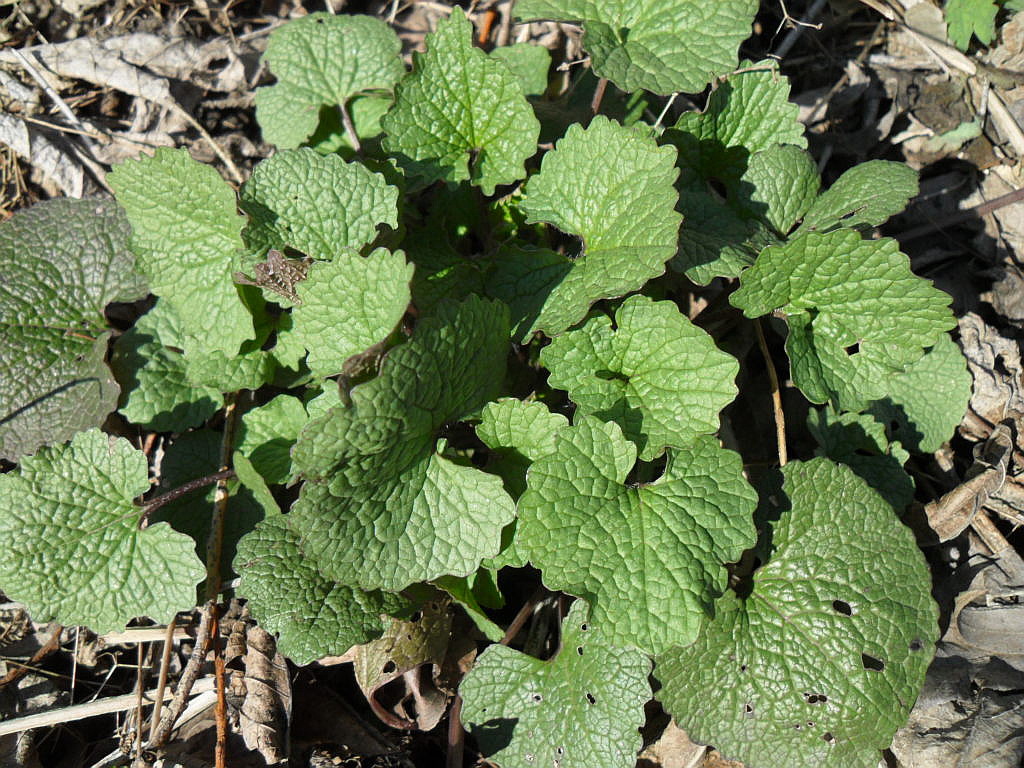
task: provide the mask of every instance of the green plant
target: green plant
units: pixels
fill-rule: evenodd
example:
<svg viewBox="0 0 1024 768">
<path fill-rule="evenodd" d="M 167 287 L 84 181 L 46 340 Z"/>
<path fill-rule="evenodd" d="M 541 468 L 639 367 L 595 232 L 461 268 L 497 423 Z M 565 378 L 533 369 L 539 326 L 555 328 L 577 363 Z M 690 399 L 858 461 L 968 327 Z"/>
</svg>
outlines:
<svg viewBox="0 0 1024 768">
<path fill-rule="evenodd" d="M 987 46 L 994 40 L 995 36 L 997 16 L 1001 8 L 1014 12 L 1024 10 L 1024 2 L 1020 0 L 947 0 L 945 10 L 949 40 L 962 50 L 968 50 L 972 37 L 976 37 L 982 43 Z"/>
<path fill-rule="evenodd" d="M 159 301 L 113 344 L 122 417 L 146 430 L 181 433 L 161 461 L 163 490 L 216 471 L 222 449 L 235 450 L 223 545 L 254 615 L 298 665 L 367 642 L 434 584 L 460 602 L 491 643 L 461 684 L 464 724 L 499 765 L 632 766 L 645 702 L 655 695 L 688 732 L 753 766 L 873 766 L 915 701 L 938 634 L 928 568 L 897 513 L 913 495 L 907 452 L 933 450 L 952 434 L 969 396 L 970 378 L 948 331 L 955 325 L 947 297 L 912 272 L 894 240 L 865 237 L 916 194 L 916 174 L 901 165 L 877 160 L 851 169 L 823 192 L 783 77 L 766 63 L 734 66 L 757 5 L 753 0 L 569 3 L 520 0 L 518 14 L 581 21 L 595 73 L 624 89 L 663 95 L 716 82 L 703 113 L 687 113 L 665 131 L 642 120 L 647 93 L 605 94 L 603 114 L 573 118 L 603 85 L 587 73 L 560 103 L 540 98 L 550 57 L 527 45 L 487 54 L 471 43 L 471 25 L 458 9 L 438 26 L 406 74 L 393 31 L 372 18 L 312 14 L 274 32 L 265 58 L 279 82 L 257 91 L 257 115 L 279 152 L 259 165 L 239 193 L 183 151 L 165 149 L 118 167 L 108 178 L 120 205 L 65 200 L 38 206 L 0 226 L 0 262 L 11 279 L 1 296 L 4 417 L 0 453 L 21 465 L 0 477 L 0 534 L 15 553 L 0 563 L 0 588 L 44 618 L 109 630 L 142 613 L 163 620 L 192 605 L 210 524 L 208 501 L 186 496 L 151 510 L 144 528 L 132 499 L 147 491 L 144 455 L 97 429 L 113 406 L 118 387 L 102 359 L 109 335 L 102 307 L 146 295 L 140 272 Z M 497 605 L 496 573 L 530 562 L 547 587 L 578 597 L 564 620 L 561 652 L 547 663 L 507 648 L 484 607 Z M 754 443 L 772 361 L 764 330 L 783 335 L 793 384 L 814 406 L 805 429 L 819 444 L 818 457 L 786 463 L 781 403 L 776 414 L 781 473 L 757 469 L 771 453 Z M 256 392 L 236 434 L 202 426 L 229 401 L 228 422 L 243 390 Z M 724 297 L 692 323 L 681 301 L 700 292 Z M 678 46 L 685 34 L 712 23 L 705 47 Z M 286 484 L 301 489 L 286 514 L 277 505 Z M 558 139 L 537 159 L 538 136 Z M 724 411 L 740 394 L 748 406 Z"/>
</svg>

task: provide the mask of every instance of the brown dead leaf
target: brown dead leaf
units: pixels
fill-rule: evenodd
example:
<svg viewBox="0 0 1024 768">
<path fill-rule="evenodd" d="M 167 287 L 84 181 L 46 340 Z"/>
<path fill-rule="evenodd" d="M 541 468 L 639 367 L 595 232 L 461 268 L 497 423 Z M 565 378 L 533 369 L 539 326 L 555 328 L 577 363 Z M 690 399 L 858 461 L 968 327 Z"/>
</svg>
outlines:
<svg viewBox="0 0 1024 768">
<path fill-rule="evenodd" d="M 1024 364 L 1022 364 L 1020 347 L 1017 342 L 1003 336 L 975 313 L 969 313 L 959 319 L 960 343 L 974 381 L 969 410 L 974 419 L 966 418 L 960 429 L 966 438 L 979 441 L 987 439 L 992 426 L 1006 419 L 1013 419 L 1019 435 L 1024 417 Z"/>
<path fill-rule="evenodd" d="M 240 731 L 247 748 L 254 750 L 264 757 L 268 765 L 282 765 L 287 763 L 289 748 L 289 731 L 292 703 L 292 694 L 287 664 L 284 658 L 277 650 L 274 637 L 258 626 L 250 626 L 246 633 L 246 646 L 244 686 L 245 696 L 240 709 Z"/>
<path fill-rule="evenodd" d="M 409 621 L 394 620 L 381 638 L 357 648 L 354 664 L 356 679 L 375 714 L 392 728 L 430 730 L 441 720 L 447 705 L 447 695 L 438 686 L 437 682 L 442 670 L 451 637 L 452 616 L 450 602 L 444 599 L 428 601 Z"/>
</svg>

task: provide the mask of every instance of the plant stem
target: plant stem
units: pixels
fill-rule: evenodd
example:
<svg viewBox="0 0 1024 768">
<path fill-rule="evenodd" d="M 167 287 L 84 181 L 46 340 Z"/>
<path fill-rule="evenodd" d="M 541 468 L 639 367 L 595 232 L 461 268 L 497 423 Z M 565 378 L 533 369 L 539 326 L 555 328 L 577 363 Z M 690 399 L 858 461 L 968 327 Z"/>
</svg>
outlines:
<svg viewBox="0 0 1024 768">
<path fill-rule="evenodd" d="M 785 466 L 788 459 L 787 453 L 785 420 L 778 377 L 769 351 L 761 323 L 759 318 L 754 323 L 758 344 L 766 364 L 771 385 L 771 392 L 776 430 L 778 457 L 780 467 Z"/>
</svg>

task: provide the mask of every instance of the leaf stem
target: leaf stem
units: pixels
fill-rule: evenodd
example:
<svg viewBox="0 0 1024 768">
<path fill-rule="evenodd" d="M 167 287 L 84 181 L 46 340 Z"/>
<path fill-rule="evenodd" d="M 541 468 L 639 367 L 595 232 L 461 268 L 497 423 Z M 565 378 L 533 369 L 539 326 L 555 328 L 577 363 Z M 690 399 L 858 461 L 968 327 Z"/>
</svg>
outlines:
<svg viewBox="0 0 1024 768">
<path fill-rule="evenodd" d="M 362 155 L 361 145 L 355 128 L 348 111 L 344 103 L 337 105 L 338 112 L 347 136 L 354 149 L 356 155 Z"/>
<path fill-rule="evenodd" d="M 777 446 L 779 462 L 780 467 L 785 466 L 788 460 L 787 451 L 785 421 L 778 376 L 769 351 L 760 319 L 756 319 L 754 323 L 758 344 L 764 359 L 767 369 L 771 385 L 771 392 L 776 430 Z"/>
<path fill-rule="evenodd" d="M 147 519 L 156 509 L 185 495 L 199 488 L 233 477 L 235 473 L 233 469 L 228 469 L 189 481 L 181 486 L 141 504 L 143 512 L 140 524 Z"/>
</svg>

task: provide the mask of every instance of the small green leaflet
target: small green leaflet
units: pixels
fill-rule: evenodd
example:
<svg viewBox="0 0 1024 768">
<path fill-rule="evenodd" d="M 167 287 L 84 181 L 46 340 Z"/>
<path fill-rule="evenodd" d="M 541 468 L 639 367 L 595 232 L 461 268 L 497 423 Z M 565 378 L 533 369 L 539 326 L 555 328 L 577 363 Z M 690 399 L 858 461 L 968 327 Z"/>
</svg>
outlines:
<svg viewBox="0 0 1024 768">
<path fill-rule="evenodd" d="M 715 597 L 726 587 L 726 563 L 734 562 L 756 541 L 752 517 L 757 495 L 744 479 L 739 455 L 720 448 L 716 439 L 701 436 L 688 448 L 670 452 L 664 475 L 655 482 L 637 487 L 625 482 L 635 462 L 636 450 L 614 422 L 606 424 L 584 415 L 575 426 L 557 433 L 555 452 L 536 460 L 529 469 L 527 489 L 519 499 L 516 550 L 542 571 L 545 585 L 585 598 L 591 605 L 595 622 L 601 623 L 611 643 L 655 653 L 694 641 Z"/>
<path fill-rule="evenodd" d="M 674 167 L 675 153 L 672 147 L 659 147 L 643 128 L 626 128 L 599 115 L 585 129 L 575 123 L 542 161 L 541 171 L 529 181 L 521 208 L 527 215 L 527 223 L 546 222 L 583 240 L 583 250 L 566 268 L 557 272 L 533 328 L 554 336 L 582 319 L 592 303 L 603 298 L 615 298 L 642 287 L 647 281 L 664 273 L 665 262 L 674 255 L 681 217 L 673 208 L 678 197 L 673 186 L 679 171 Z M 530 273 L 522 279 L 533 281 Z"/>
<path fill-rule="evenodd" d="M 960 349 L 947 334 L 943 334 L 934 346 L 919 360 L 908 367 L 905 371 L 890 378 L 887 397 L 870 404 L 867 410 L 879 421 L 891 427 L 892 436 L 910 449 L 926 453 L 936 452 L 953 435 L 967 409 L 971 396 L 973 380 Z"/>
<path fill-rule="evenodd" d="M 638 731 L 645 721 L 644 705 L 651 695 L 648 679 L 651 663 L 644 653 L 614 647 L 601 633 L 599 623 L 590 624 L 585 602 L 576 600 L 562 624 L 562 648 L 554 659 L 542 661 L 502 645 L 492 645 L 481 655 L 458 688 L 463 700 L 462 719 L 486 756 L 504 768 L 532 768 L 552 765 L 568 768 L 633 768 L 642 740 Z"/>
<path fill-rule="evenodd" d="M 520 0 L 513 10 L 522 20 L 543 19 L 582 22 L 585 31 L 583 46 L 590 55 L 595 74 L 609 79 L 625 92 L 643 89 L 665 95 L 677 92 L 699 92 L 713 79 L 730 71 L 736 66 L 736 53 L 741 42 L 750 36 L 752 23 L 758 7 L 757 0 L 644 0 L 640 2 L 623 0 Z"/>
<path fill-rule="evenodd" d="M 381 121 L 385 132 L 384 147 L 410 172 L 429 183 L 441 179 L 451 182 L 467 180 L 479 185 L 486 195 L 492 195 L 497 185 L 514 183 L 526 175 L 524 161 L 536 153 L 540 126 L 525 96 L 521 80 L 502 62 L 491 58 L 472 45 L 472 26 L 460 8 L 455 8 L 448 19 L 439 20 L 436 31 L 426 37 L 427 53 L 414 55 L 414 70 L 397 86 L 394 107 Z"/>
<path fill-rule="evenodd" d="M 808 415 L 808 429 L 821 447 L 819 454 L 848 466 L 900 514 L 913 499 L 915 482 L 903 467 L 910 457 L 906 449 L 898 442 L 889 443 L 884 427 L 867 414 L 837 413 L 827 406 L 822 409 L 811 409 Z"/>
<path fill-rule="evenodd" d="M 355 252 L 340 253 L 332 262 L 312 264 L 307 279 L 298 284 L 297 291 L 302 304 L 292 311 L 294 337 L 309 350 L 308 364 L 313 373 L 325 377 L 341 372 L 347 360 L 386 338 L 400 321 L 410 301 L 410 283 L 414 269 L 401 251 L 392 252 L 379 247 L 364 258 Z"/>
<path fill-rule="evenodd" d="M 398 189 L 387 184 L 383 176 L 357 163 L 347 163 L 336 155 L 323 156 L 308 147 L 280 152 L 257 165 L 241 192 L 240 207 L 252 217 L 242 236 L 251 250 L 262 253 L 271 248 L 280 249 L 289 246 L 315 259 L 330 260 L 349 250 L 358 250 L 375 238 L 381 224 L 396 228 Z"/>
<path fill-rule="evenodd" d="M 242 575 L 238 593 L 245 597 L 254 615 L 265 630 L 278 634 L 278 649 L 300 667 L 326 655 L 340 655 L 355 645 L 365 643 L 379 636 L 385 627 L 384 615 L 405 607 L 405 600 L 398 595 L 378 592 L 368 592 L 340 585 L 324 577 L 317 563 L 306 556 L 299 536 L 291 530 L 291 516 L 274 514 L 261 522 L 239 542 L 234 568 Z"/>
<path fill-rule="evenodd" d="M 969 49 L 972 36 L 976 36 L 981 43 L 987 46 L 994 40 L 996 18 L 999 9 L 994 0 L 947 0 L 945 10 L 948 27 L 948 37 L 957 47 L 964 51 Z"/>
<path fill-rule="evenodd" d="M 306 409 L 299 398 L 288 395 L 279 395 L 263 405 L 246 412 L 242 418 L 242 426 L 238 436 L 237 448 L 250 459 L 254 467 L 269 484 L 285 483 L 290 474 L 291 465 L 290 450 L 302 429 L 309 420 Z"/>
<path fill-rule="evenodd" d="M 188 380 L 185 360 L 179 350 L 184 344 L 178 320 L 162 301 L 138 320 L 135 326 L 120 337 L 115 344 L 111 364 L 123 390 L 119 412 L 131 422 L 156 432 L 182 432 L 203 422 L 224 405 L 220 389 L 193 384 Z"/>
<path fill-rule="evenodd" d="M 86 625 L 100 634 L 122 629 L 131 618 L 146 615 L 162 623 L 195 604 L 195 586 L 205 577 L 205 569 L 194 553 L 192 540 L 161 523 L 139 530 L 140 509 L 132 501 L 150 489 L 146 457 L 123 439 L 106 436 L 98 428 L 78 433 L 68 445 L 45 448 L 22 459 L 18 470 L 0 476 L 0 538 L 11 543 L 0 563 L 0 581 L 8 598 L 23 602 L 37 621 L 55 620 L 64 625 Z"/>
<path fill-rule="evenodd" d="M 257 116 L 265 139 L 281 148 L 295 148 L 308 139 L 318 127 L 321 108 L 343 105 L 354 95 L 375 90 L 389 91 L 405 72 L 400 56 L 401 43 L 396 33 L 381 20 L 366 15 L 335 15 L 319 12 L 288 22 L 271 33 L 264 60 L 278 80 L 277 84 L 257 89 L 255 97 Z"/>
<path fill-rule="evenodd" d="M 428 581 L 442 575 L 469 575 L 483 559 L 498 553 L 502 528 L 514 518 L 514 506 L 497 477 L 437 453 L 438 430 L 485 405 L 495 395 L 504 375 L 508 341 L 508 319 L 504 306 L 473 296 L 460 303 L 442 304 L 434 315 L 421 320 L 409 342 L 388 352 L 380 376 L 351 390 L 352 408 L 338 407 L 306 426 L 292 452 L 293 470 L 307 479 L 291 513 L 307 553 L 319 562 L 325 576 L 350 585 L 397 590 L 417 581 Z"/>
<path fill-rule="evenodd" d="M 898 727 L 903 724 L 919 692 L 938 637 L 938 612 L 930 594 L 931 576 L 910 530 L 901 524 L 889 506 L 847 467 L 817 459 L 789 464 L 783 470 L 789 505 L 770 526 L 771 558 L 754 573 L 752 591 L 745 599 L 730 593 L 716 602 L 714 619 L 690 647 L 670 649 L 658 658 L 655 674 L 663 686 L 657 696 L 671 715 L 698 743 L 713 743 L 724 755 L 748 765 L 796 768 L 875 768 Z"/>
<path fill-rule="evenodd" d="M 778 152 L 780 147 L 806 148 L 803 125 L 798 120 L 798 106 L 789 102 L 790 84 L 770 61 L 755 64 L 744 62 L 741 71 L 729 77 L 710 93 L 705 111 L 684 113 L 673 127 L 664 132 L 663 140 L 675 145 L 679 153 L 680 181 L 680 204 L 684 222 L 679 241 L 679 252 L 671 262 L 672 268 L 701 284 L 708 284 L 715 276 L 736 277 L 773 238 L 763 222 L 773 222 L 784 235 L 793 221 L 806 210 L 806 198 L 817 192 L 818 172 L 791 149 Z M 793 184 L 788 188 L 774 175 L 772 167 L 780 167 Z M 771 194 L 776 183 L 782 188 L 778 196 Z M 723 186 L 726 199 L 723 204 L 720 196 Z M 769 153 L 755 160 L 760 153 Z"/>
<path fill-rule="evenodd" d="M 854 166 L 847 171 L 824 193 L 811 206 L 796 234 L 801 234 L 812 231 L 823 232 L 839 227 L 858 228 L 878 226 L 905 208 L 908 201 L 918 193 L 918 181 L 917 172 L 901 163 L 879 160 L 874 160 Z"/>
<path fill-rule="evenodd" d="M 200 355 L 207 351 L 220 351 L 231 357 L 237 354 L 242 343 L 254 337 L 253 317 L 240 299 L 231 275 L 240 267 L 241 231 L 245 219 L 236 213 L 235 193 L 213 167 L 195 162 L 186 151 L 161 147 L 150 157 L 144 155 L 116 167 L 107 178 L 120 204 L 126 209 L 132 228 L 131 246 L 138 258 L 138 268 L 148 277 L 151 291 L 167 303 L 178 318 L 187 340 L 186 353 Z"/>
<path fill-rule="evenodd" d="M 719 412 L 736 397 L 735 378 L 739 371 L 738 361 L 718 349 L 709 334 L 693 325 L 671 301 L 655 302 L 644 296 L 629 297 L 616 312 L 614 320 L 602 314 L 593 315 L 581 328 L 564 333 L 541 351 L 541 363 L 550 370 L 549 385 L 567 391 L 580 412 L 618 423 L 627 438 L 638 446 L 641 460 L 649 461 L 662 454 L 667 446 L 686 448 L 698 435 L 715 433 L 719 427 Z"/>
<path fill-rule="evenodd" d="M 134 258 L 128 248 L 129 226 L 124 214 L 113 202 L 63 199 L 40 203 L 0 224 L 0 269 L 5 277 L 0 288 L 0 457 L 13 460 L 46 444 L 69 440 L 77 431 L 99 425 L 116 406 L 119 389 L 104 361 L 108 338 L 104 307 L 112 301 L 134 301 L 147 293 L 144 282 L 133 270 Z"/>
<path fill-rule="evenodd" d="M 843 409 L 860 409 L 869 401 L 887 396 L 890 378 L 918 360 L 955 322 L 948 306 L 951 298 L 911 272 L 908 258 L 899 251 L 898 243 L 892 239 L 863 240 L 856 231 L 844 229 L 821 235 L 809 232 L 783 245 L 768 247 L 741 277 L 740 288 L 731 295 L 730 302 L 752 318 L 780 310 L 785 315 L 790 330 L 786 345 L 793 381 L 812 402 L 821 403 L 831 399 Z"/>
<path fill-rule="evenodd" d="M 527 43 L 520 43 L 496 48 L 489 54 L 492 58 L 500 60 L 506 64 L 509 68 L 521 81 L 524 91 L 528 96 L 543 94 L 547 87 L 548 81 L 548 74 L 551 64 L 551 52 L 543 46 Z"/>
</svg>

